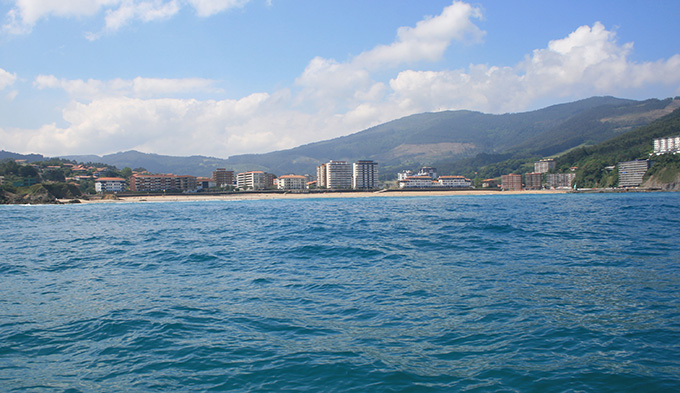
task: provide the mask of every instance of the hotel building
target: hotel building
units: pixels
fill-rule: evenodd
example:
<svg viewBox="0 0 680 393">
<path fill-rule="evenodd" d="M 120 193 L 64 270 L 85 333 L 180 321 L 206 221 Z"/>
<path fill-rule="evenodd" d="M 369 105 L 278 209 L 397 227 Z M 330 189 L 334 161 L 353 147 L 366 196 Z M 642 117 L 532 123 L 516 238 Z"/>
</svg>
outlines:
<svg viewBox="0 0 680 393">
<path fill-rule="evenodd" d="M 574 179 L 576 175 L 572 171 L 572 173 L 547 174 L 546 175 L 545 189 L 550 189 L 571 188 Z"/>
<path fill-rule="evenodd" d="M 443 187 L 454 188 L 468 188 L 472 186 L 472 181 L 462 176 L 440 176 L 438 180 L 439 186 Z"/>
<path fill-rule="evenodd" d="M 130 191 L 146 192 L 169 191 L 192 191 L 196 189 L 196 177 L 188 175 L 180 176 L 170 174 L 160 175 L 145 175 L 135 174 L 130 179 Z"/>
<path fill-rule="evenodd" d="M 334 161 L 332 160 L 327 163 L 320 165 L 317 169 L 317 185 L 320 188 L 335 189 L 348 189 L 352 188 L 352 165 L 344 161 Z"/>
<path fill-rule="evenodd" d="M 660 138 L 654 139 L 654 154 L 657 155 L 669 153 L 676 153 L 680 152 L 680 136 L 670 137 Z"/>
</svg>

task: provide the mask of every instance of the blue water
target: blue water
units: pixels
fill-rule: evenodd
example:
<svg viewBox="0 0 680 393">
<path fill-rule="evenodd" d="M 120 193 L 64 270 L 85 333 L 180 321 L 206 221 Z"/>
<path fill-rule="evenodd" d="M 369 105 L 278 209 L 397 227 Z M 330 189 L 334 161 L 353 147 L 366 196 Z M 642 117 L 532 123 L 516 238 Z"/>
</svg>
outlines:
<svg viewBox="0 0 680 393">
<path fill-rule="evenodd" d="M 631 194 L 484 196 L 147 203 L 46 206 L 0 206 L 0 390 L 10 392 L 183 392 L 194 391 L 415 392 L 680 392 L 680 193 Z"/>
</svg>

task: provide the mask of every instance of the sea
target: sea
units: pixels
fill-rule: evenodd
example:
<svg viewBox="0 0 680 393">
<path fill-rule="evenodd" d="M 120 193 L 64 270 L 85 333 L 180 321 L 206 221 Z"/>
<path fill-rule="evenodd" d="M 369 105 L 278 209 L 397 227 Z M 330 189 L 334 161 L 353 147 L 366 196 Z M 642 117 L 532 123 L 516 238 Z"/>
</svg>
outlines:
<svg viewBox="0 0 680 393">
<path fill-rule="evenodd" d="M 606 193 L 588 194 L 384 197 L 20 206 L 0 206 L 0 392 L 630 392 L 680 392 L 680 193 Z"/>
</svg>

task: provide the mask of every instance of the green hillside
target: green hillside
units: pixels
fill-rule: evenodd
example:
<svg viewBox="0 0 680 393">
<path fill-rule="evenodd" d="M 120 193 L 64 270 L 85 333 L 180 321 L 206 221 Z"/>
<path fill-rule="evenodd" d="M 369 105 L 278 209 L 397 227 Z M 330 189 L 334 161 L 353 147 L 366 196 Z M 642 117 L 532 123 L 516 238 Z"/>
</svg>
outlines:
<svg viewBox="0 0 680 393">
<path fill-rule="evenodd" d="M 222 167 L 236 171 L 261 170 L 279 175 L 291 173 L 314 174 L 316 166 L 330 160 L 344 160 L 352 162 L 363 159 L 376 160 L 380 165 L 380 177 L 385 180 L 394 179 L 399 171 L 406 169 L 414 170 L 422 166 L 436 166 L 442 174 L 491 177 L 519 170 L 529 161 L 569 150 L 585 144 L 596 144 L 651 122 L 680 106 L 680 100 L 673 99 L 636 101 L 609 97 L 593 97 L 588 99 L 553 106 L 529 112 L 497 115 L 462 110 L 418 114 L 385 123 L 351 135 L 309 144 L 286 150 L 262 154 L 252 154 L 233 156 L 227 159 L 200 156 L 176 157 L 130 151 L 103 156 L 70 156 L 66 158 L 84 162 L 101 162 L 119 167 L 144 168 L 152 172 L 209 176 L 214 169 Z"/>
</svg>

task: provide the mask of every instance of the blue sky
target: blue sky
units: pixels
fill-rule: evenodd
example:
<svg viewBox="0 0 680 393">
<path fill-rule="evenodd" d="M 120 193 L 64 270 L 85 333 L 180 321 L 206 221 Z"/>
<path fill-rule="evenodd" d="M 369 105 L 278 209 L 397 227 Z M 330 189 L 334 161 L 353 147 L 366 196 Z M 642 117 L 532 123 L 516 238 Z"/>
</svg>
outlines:
<svg viewBox="0 0 680 393">
<path fill-rule="evenodd" d="M 0 149 L 24 153 L 35 152 L 47 155 L 104 154 L 134 149 L 150 153 L 226 157 L 236 154 L 268 152 L 353 133 L 390 120 L 425 111 L 468 109 L 491 113 L 519 112 L 602 94 L 634 99 L 663 98 L 680 95 L 680 45 L 677 39 L 678 1 L 481 1 L 475 2 L 384 0 L 369 1 L 251 0 L 0 0 Z"/>
</svg>

